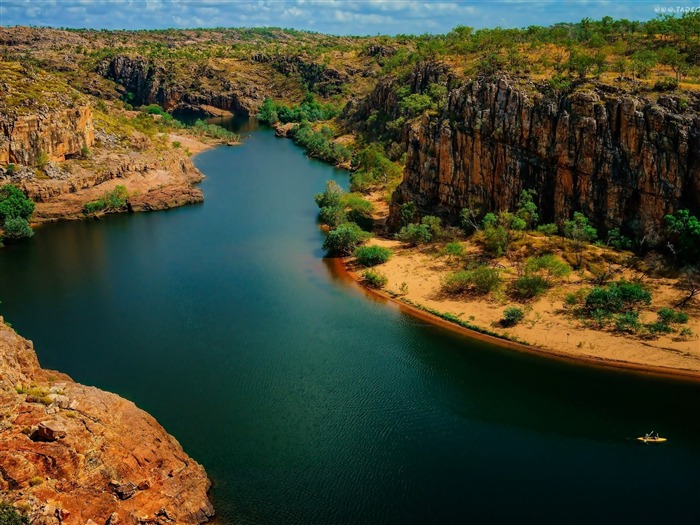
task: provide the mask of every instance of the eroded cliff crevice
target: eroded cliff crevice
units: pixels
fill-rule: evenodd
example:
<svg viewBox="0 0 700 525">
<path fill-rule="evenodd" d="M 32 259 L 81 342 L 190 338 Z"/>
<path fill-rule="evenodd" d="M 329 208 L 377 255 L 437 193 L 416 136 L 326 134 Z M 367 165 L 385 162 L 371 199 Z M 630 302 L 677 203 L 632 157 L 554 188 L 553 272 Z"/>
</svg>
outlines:
<svg viewBox="0 0 700 525">
<path fill-rule="evenodd" d="M 138 524 L 147 523 L 174 523 L 197 524 L 207 521 L 214 513 L 207 496 L 210 483 L 203 468 L 186 455 L 179 443 L 150 416 L 130 402 L 116 395 L 78 384 L 63 374 L 45 370 L 40 367 L 31 342 L 19 336 L 0 319 L 0 490 L 1 497 L 26 510 L 35 525 L 102 523 Z"/>
<path fill-rule="evenodd" d="M 659 236 L 665 215 L 681 207 L 700 209 L 700 121 L 696 111 L 683 110 L 681 100 L 662 96 L 656 102 L 628 94 L 603 91 L 595 87 L 578 90 L 568 96 L 547 96 L 533 90 L 529 92 L 504 78 L 475 80 L 449 92 L 446 107 L 440 114 L 425 114 L 420 121 L 405 129 L 406 164 L 403 181 L 394 193 L 390 224 L 397 227 L 401 203 L 414 201 L 422 213 L 438 214 L 454 222 L 462 208 L 471 207 L 483 212 L 514 208 L 522 189 L 535 189 L 544 220 L 560 222 L 569 218 L 574 211 L 582 211 L 600 228 L 620 227 L 628 233 L 646 237 L 652 244 Z"/>
</svg>

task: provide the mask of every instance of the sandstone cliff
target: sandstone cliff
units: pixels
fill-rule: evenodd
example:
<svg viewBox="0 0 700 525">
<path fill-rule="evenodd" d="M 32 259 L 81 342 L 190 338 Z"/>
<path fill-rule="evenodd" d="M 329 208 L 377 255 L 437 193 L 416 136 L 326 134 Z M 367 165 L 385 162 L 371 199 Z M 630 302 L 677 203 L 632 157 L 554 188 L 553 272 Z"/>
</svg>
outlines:
<svg viewBox="0 0 700 525">
<path fill-rule="evenodd" d="M 245 115 L 254 114 L 265 98 L 258 85 L 254 83 L 247 85 L 237 85 L 218 68 L 211 66 L 197 66 L 197 70 L 186 76 L 173 74 L 174 64 L 162 65 L 153 63 L 149 59 L 138 56 L 119 55 L 98 65 L 97 72 L 101 75 L 120 84 L 133 97 L 132 104 L 137 105 L 158 104 L 167 110 L 183 109 L 197 111 L 202 106 L 209 106 L 230 112 L 237 115 Z"/>
<path fill-rule="evenodd" d="M 26 115 L 0 114 L 0 165 L 12 163 L 31 166 L 38 164 L 41 156 L 47 156 L 45 160 L 60 161 L 80 154 L 83 148 L 90 148 L 94 142 L 94 128 L 92 110 L 87 104 L 73 108 L 58 110 L 43 108 L 32 114 Z"/>
<path fill-rule="evenodd" d="M 214 513 L 206 494 L 210 485 L 203 468 L 184 452 L 178 442 L 151 417 L 132 403 L 113 394 L 75 383 L 65 375 L 41 369 L 31 343 L 17 335 L 0 319 L 0 497 L 26 510 L 34 525 L 53 524 L 94 524 L 180 523 L 195 524 L 205 522 Z"/>
<path fill-rule="evenodd" d="M 657 102 L 600 88 L 580 89 L 567 96 L 544 95 L 535 89 L 527 91 L 504 78 L 475 80 L 449 92 L 446 108 L 439 114 L 426 114 L 418 123 L 403 129 L 407 156 L 404 179 L 394 194 L 390 224 L 397 227 L 400 204 L 414 201 L 422 213 L 437 214 L 454 221 L 462 208 L 471 207 L 486 211 L 513 208 L 522 189 L 536 189 L 544 220 L 562 221 L 570 217 L 573 211 L 582 211 L 600 228 L 620 227 L 628 234 L 645 237 L 653 243 L 661 229 L 664 215 L 682 207 L 689 207 L 697 212 L 700 208 L 700 119 L 696 108 L 671 97 L 660 97 Z"/>
</svg>

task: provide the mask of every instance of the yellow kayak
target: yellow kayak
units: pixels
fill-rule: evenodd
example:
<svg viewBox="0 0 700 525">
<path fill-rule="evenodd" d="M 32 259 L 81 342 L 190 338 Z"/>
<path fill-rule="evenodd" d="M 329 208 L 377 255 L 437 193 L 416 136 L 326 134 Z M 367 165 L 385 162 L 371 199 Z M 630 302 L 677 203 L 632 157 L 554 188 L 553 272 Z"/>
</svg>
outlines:
<svg viewBox="0 0 700 525">
<path fill-rule="evenodd" d="M 658 437 L 650 437 L 644 436 L 646 437 L 639 437 L 636 439 L 645 443 L 657 443 L 666 442 L 668 438 Z"/>
</svg>

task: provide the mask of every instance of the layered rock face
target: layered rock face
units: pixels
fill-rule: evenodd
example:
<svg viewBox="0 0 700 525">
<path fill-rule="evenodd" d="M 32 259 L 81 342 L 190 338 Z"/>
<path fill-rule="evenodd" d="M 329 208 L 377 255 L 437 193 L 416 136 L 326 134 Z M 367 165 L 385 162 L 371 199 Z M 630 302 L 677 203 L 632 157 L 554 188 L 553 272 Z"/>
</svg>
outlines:
<svg viewBox="0 0 700 525">
<path fill-rule="evenodd" d="M 255 113 L 265 99 L 257 85 L 235 86 L 212 68 L 204 67 L 192 72 L 188 79 L 188 83 L 180 83 L 174 80 L 165 67 L 153 64 L 146 58 L 120 55 L 98 65 L 97 72 L 101 75 L 120 84 L 134 96 L 133 105 L 158 104 L 167 110 L 180 109 L 197 110 L 202 106 L 209 106 L 244 116 Z M 203 79 L 216 86 L 213 89 L 202 84 Z"/>
<path fill-rule="evenodd" d="M 424 116 L 420 123 L 405 131 L 407 158 L 404 179 L 393 196 L 390 225 L 398 226 L 400 204 L 413 200 L 422 213 L 438 214 L 453 222 L 463 207 L 477 208 L 483 212 L 515 207 L 522 189 L 535 189 L 544 220 L 560 222 L 569 218 L 574 211 L 581 211 L 600 228 L 622 227 L 626 233 L 645 237 L 653 243 L 661 231 L 664 215 L 682 207 L 700 210 L 700 118 L 697 111 L 682 111 L 676 98 L 662 97 L 655 103 L 631 96 L 584 89 L 566 97 L 548 98 L 538 93 L 531 95 L 501 79 L 474 81 L 450 92 L 446 109 L 441 115 Z"/>
<path fill-rule="evenodd" d="M 184 452 L 178 442 L 151 417 L 132 403 L 113 394 L 75 383 L 65 375 L 41 369 L 31 343 L 17 335 L 0 319 L 0 476 L 0 497 L 26 510 L 34 525 L 73 524 L 117 524 L 168 523 L 198 524 L 206 521 L 214 513 L 206 494 L 210 485 L 203 468 Z"/>
<path fill-rule="evenodd" d="M 88 105 L 60 110 L 45 110 L 34 114 L 18 116 L 8 115 L 0 115 L 0 164 L 36 165 L 43 154 L 53 161 L 61 161 L 79 154 L 84 147 L 90 148 L 94 142 L 94 130 L 92 110 Z"/>
</svg>

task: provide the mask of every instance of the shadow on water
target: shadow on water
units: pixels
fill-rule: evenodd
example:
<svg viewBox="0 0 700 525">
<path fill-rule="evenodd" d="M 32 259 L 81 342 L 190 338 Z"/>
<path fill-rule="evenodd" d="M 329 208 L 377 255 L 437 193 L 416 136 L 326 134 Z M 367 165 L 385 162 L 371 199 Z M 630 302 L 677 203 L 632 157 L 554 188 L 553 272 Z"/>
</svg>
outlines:
<svg viewBox="0 0 700 525">
<path fill-rule="evenodd" d="M 252 524 L 561 523 L 697 523 L 700 476 L 700 386 L 572 365 L 495 347 L 430 325 L 381 300 L 370 300 L 362 290 L 333 273 L 323 259 L 312 197 L 330 177 L 347 186 L 346 173 L 309 159 L 291 143 L 250 122 L 229 124 L 250 136 L 242 147 L 218 147 L 195 158 L 204 174 L 205 204 L 151 214 L 112 216 L 100 221 L 54 224 L 40 228 L 32 241 L 0 250 L 0 295 L 3 313 L 24 336 L 34 340 L 42 365 L 62 370 L 82 382 L 115 391 L 152 413 L 207 470 L 213 481 L 212 498 L 222 523 Z M 663 446 L 637 444 L 632 438 L 653 429 L 671 439 Z"/>
</svg>

